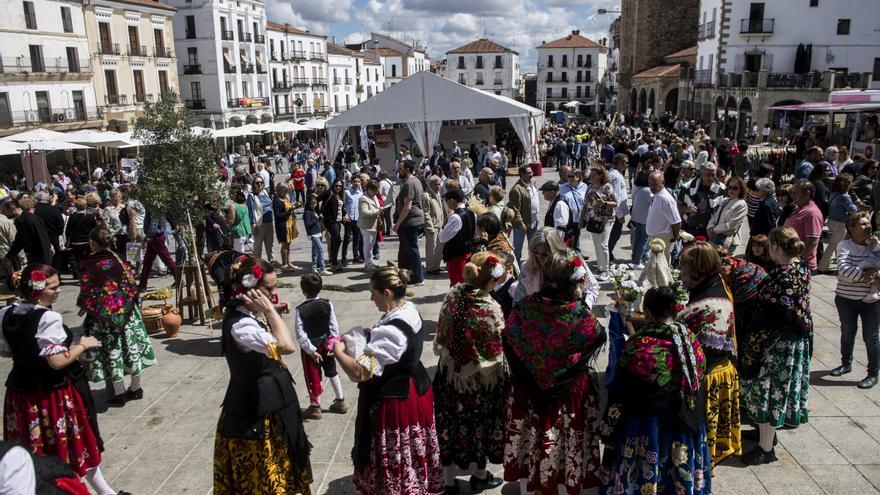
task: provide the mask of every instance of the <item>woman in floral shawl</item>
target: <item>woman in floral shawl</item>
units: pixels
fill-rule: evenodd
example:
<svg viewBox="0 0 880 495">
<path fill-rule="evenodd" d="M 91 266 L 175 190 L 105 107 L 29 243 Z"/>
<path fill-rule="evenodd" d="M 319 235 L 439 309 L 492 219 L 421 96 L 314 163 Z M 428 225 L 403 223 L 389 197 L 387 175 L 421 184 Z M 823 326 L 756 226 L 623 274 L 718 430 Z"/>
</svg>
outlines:
<svg viewBox="0 0 880 495">
<path fill-rule="evenodd" d="M 759 446 L 742 456 L 745 465 L 757 465 L 775 461 L 775 429 L 784 425 L 795 427 L 808 422 L 808 401 L 810 381 L 810 360 L 812 352 L 812 321 L 810 309 L 810 280 L 809 269 L 799 257 L 803 250 L 803 243 L 789 226 L 773 229 L 769 234 L 771 257 L 779 264 L 767 273 L 767 277 L 758 290 L 758 307 L 752 329 L 741 350 L 740 366 L 742 370 L 742 405 L 750 419 L 757 423 Z"/>
<path fill-rule="evenodd" d="M 735 323 L 732 297 L 721 276 L 721 259 L 715 247 L 706 241 L 698 241 L 683 251 L 679 260 L 683 285 L 689 290 L 689 302 L 678 315 L 677 320 L 685 324 L 692 333 L 696 335 L 706 354 L 707 369 L 703 384 L 707 393 L 706 408 L 706 427 L 713 468 L 729 456 L 741 454 L 741 443 L 739 407 L 739 378 L 736 366 L 736 350 Z"/>
<path fill-rule="evenodd" d="M 452 464 L 467 470 L 472 463 L 477 467 L 470 480 L 471 493 L 477 493 L 483 489 L 496 487 L 503 482 L 486 470 L 487 461 L 496 464 L 503 463 L 505 438 L 506 402 L 509 390 L 509 380 L 502 353 L 501 335 L 504 325 L 501 307 L 490 295 L 497 282 L 505 277 L 507 270 L 502 259 L 492 252 L 481 252 L 473 255 L 464 266 L 464 283 L 451 288 L 441 308 L 434 345 L 435 351 L 439 357 L 438 370 L 433 382 L 437 431 L 440 445 L 440 459 L 444 469 L 446 493 L 457 493 L 458 486 Z"/>
<path fill-rule="evenodd" d="M 111 249 L 115 240 L 106 228 L 95 228 L 89 234 L 92 255 L 82 263 L 81 289 L 76 303 L 86 315 L 83 325 L 86 334 L 97 338 L 103 345 L 87 354 L 87 368 L 90 381 L 97 383 L 108 381 L 112 383 L 114 396 L 107 402 L 114 407 L 121 407 L 129 400 L 138 400 L 144 396 L 140 384 L 140 374 L 157 363 L 140 312 L 137 300 L 137 284 L 129 267 Z M 124 385 L 125 374 L 131 375 L 131 385 L 127 391 Z"/>
<path fill-rule="evenodd" d="M 704 414 L 705 391 L 702 386 L 706 362 L 702 347 L 696 337 L 684 324 L 675 321 L 676 292 L 669 287 L 650 288 L 643 299 L 647 323 L 626 341 L 615 372 L 616 377 L 609 390 L 609 397 L 602 430 L 604 448 L 603 461 L 606 476 L 602 491 L 603 495 L 685 493 L 696 494 L 711 493 L 711 469 Z"/>
<path fill-rule="evenodd" d="M 552 254 L 543 265 L 542 288 L 538 293 L 527 296 L 515 304 L 504 333 L 504 352 L 512 373 L 513 389 L 508 402 L 507 433 L 504 460 L 504 478 L 508 481 L 519 480 L 521 493 L 536 493 L 541 495 L 578 494 L 583 490 L 598 486 L 600 482 L 599 439 L 598 382 L 593 369 L 594 357 L 607 338 L 605 330 L 592 315 L 582 297 L 587 274 L 583 259 L 573 251 Z"/>
<path fill-rule="evenodd" d="M 757 310 L 758 303 L 757 299 L 758 289 L 768 275 L 762 266 L 731 256 L 726 256 L 722 247 L 719 251 L 722 261 L 722 277 L 729 288 L 733 299 L 736 333 L 737 349 L 742 349 L 743 345 L 747 338 L 752 326 L 750 323 Z M 738 369 L 742 379 L 742 368 Z M 741 351 L 738 357 L 742 357 Z"/>
</svg>

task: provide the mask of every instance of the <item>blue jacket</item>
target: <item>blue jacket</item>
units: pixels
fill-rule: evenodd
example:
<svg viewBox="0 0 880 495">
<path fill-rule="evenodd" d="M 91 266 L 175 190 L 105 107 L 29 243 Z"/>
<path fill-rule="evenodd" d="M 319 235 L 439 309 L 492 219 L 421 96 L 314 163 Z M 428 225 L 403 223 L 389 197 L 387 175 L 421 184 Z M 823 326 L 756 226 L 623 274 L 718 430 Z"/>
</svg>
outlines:
<svg viewBox="0 0 880 495">
<path fill-rule="evenodd" d="M 846 192 L 840 193 L 832 193 L 829 203 L 829 210 L 828 219 L 840 222 L 845 222 L 850 216 L 858 211 L 858 207 L 854 203 L 850 194 Z"/>
<path fill-rule="evenodd" d="M 303 220 L 307 235 L 312 236 L 321 234 L 321 228 L 320 221 L 316 212 L 310 209 L 306 209 L 303 213 Z"/>
</svg>

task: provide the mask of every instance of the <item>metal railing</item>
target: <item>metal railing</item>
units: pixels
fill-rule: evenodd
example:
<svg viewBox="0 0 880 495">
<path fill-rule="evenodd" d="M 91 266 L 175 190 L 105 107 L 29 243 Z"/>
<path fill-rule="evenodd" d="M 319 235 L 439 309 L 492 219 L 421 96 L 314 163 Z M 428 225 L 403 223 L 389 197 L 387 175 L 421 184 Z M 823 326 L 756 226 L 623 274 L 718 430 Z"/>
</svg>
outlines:
<svg viewBox="0 0 880 495">
<path fill-rule="evenodd" d="M 462 70 L 466 69 L 466 67 L 463 61 L 460 60 L 457 66 L 457 69 Z"/>
<path fill-rule="evenodd" d="M 346 85 L 350 85 L 353 84 L 353 79 L 351 78 L 345 78 L 344 80 L 344 84 Z"/>
<path fill-rule="evenodd" d="M 185 104 L 188 109 L 197 110 L 205 110 L 205 99 L 185 99 Z"/>
<path fill-rule="evenodd" d="M 334 77 L 332 81 L 333 81 L 332 84 L 335 85 L 341 85 L 342 83 L 342 78 L 336 77 Z"/>
<path fill-rule="evenodd" d="M 330 112 L 330 108 L 326 106 L 321 106 L 319 107 L 315 107 L 314 109 L 314 113 L 317 114 L 327 114 Z"/>
<path fill-rule="evenodd" d="M 117 55 L 117 56 L 121 54 L 120 47 L 118 43 L 110 43 L 106 44 L 100 43 L 97 46 L 97 50 L 99 54 L 104 55 Z"/>
<path fill-rule="evenodd" d="M 316 52 L 312 52 L 310 55 L 310 59 L 313 60 L 317 60 L 322 61 L 326 60 L 326 54 L 324 53 Z"/>
<path fill-rule="evenodd" d="M 233 66 L 228 64 L 224 64 L 224 72 L 228 74 L 232 74 L 236 73 L 237 69 L 236 66 Z"/>
<path fill-rule="evenodd" d="M 481 62 L 477 62 L 475 68 L 478 69 L 482 69 L 484 68 L 484 64 Z"/>
<path fill-rule="evenodd" d="M 173 58 L 173 52 L 171 48 L 167 47 L 155 47 L 155 56 L 158 58 Z"/>
<path fill-rule="evenodd" d="M 234 39 L 234 32 L 230 30 L 222 30 L 221 33 L 221 39 L 225 41 L 233 41 Z"/>
<path fill-rule="evenodd" d="M 809 89 L 813 89 L 820 88 L 823 80 L 823 74 L 820 72 L 812 72 L 804 74 L 784 73 L 769 73 L 767 76 L 767 87 L 770 88 Z"/>
<path fill-rule="evenodd" d="M 0 65 L 0 74 L 48 73 L 84 73 L 91 72 L 90 59 L 82 59 L 68 60 L 65 58 L 59 57 L 46 61 L 44 60 L 38 61 L 36 65 L 32 63 L 32 60 L 26 57 L 18 57 Z"/>
<path fill-rule="evenodd" d="M 58 108 L 16 111 L 11 111 L 4 113 L 0 113 L 0 128 L 5 128 L 36 123 L 52 123 L 81 122 L 100 118 L 101 114 L 99 107 L 70 107 L 66 108 Z"/>
<path fill-rule="evenodd" d="M 496 69 L 503 69 L 503 63 L 495 63 L 494 65 L 493 63 L 493 68 Z"/>
<path fill-rule="evenodd" d="M 758 72 L 744 72 L 742 75 L 742 86 L 748 88 L 756 88 L 758 85 Z"/>
<path fill-rule="evenodd" d="M 287 90 L 292 89 L 293 85 L 292 81 L 275 81 L 272 86 L 273 90 Z"/>
<path fill-rule="evenodd" d="M 240 41 L 249 43 L 252 42 L 252 34 L 250 33 L 239 33 L 239 37 Z"/>
<path fill-rule="evenodd" d="M 144 93 L 136 93 L 134 96 L 134 102 L 139 103 L 143 103 L 147 101 L 153 101 L 153 96 L 152 94 L 148 95 Z"/>
<path fill-rule="evenodd" d="M 699 69 L 694 71 L 694 85 L 708 85 L 712 84 L 712 69 Z"/>
<path fill-rule="evenodd" d="M 273 61 L 280 61 L 283 59 L 279 59 L 278 54 L 274 51 L 270 53 L 270 60 Z"/>
<path fill-rule="evenodd" d="M 121 95 L 117 94 L 115 95 L 105 95 L 105 103 L 110 106 L 123 105 L 128 105 L 128 99 L 127 95 Z"/>
<path fill-rule="evenodd" d="M 774 32 L 775 24 L 775 18 L 763 18 L 759 19 L 745 18 L 741 20 L 741 27 L 740 34 L 771 34 Z"/>
<path fill-rule="evenodd" d="M 263 65 L 259 64 L 256 64 L 255 67 L 255 72 L 258 74 L 266 74 L 266 70 Z"/>
<path fill-rule="evenodd" d="M 308 78 L 304 77 L 293 77 L 291 80 L 291 84 L 294 86 L 308 86 L 309 82 Z"/>
<path fill-rule="evenodd" d="M 265 44 L 265 35 L 255 35 L 254 37 L 254 41 L 259 44 Z"/>
<path fill-rule="evenodd" d="M 241 72 L 244 74 L 252 74 L 254 71 L 254 64 L 248 63 L 242 63 L 241 66 Z"/>
<path fill-rule="evenodd" d="M 838 72 L 834 77 L 834 89 L 852 88 L 859 89 L 865 88 L 863 73 L 852 73 L 846 74 Z"/>
<path fill-rule="evenodd" d="M 201 74 L 202 73 L 201 66 L 200 64 L 191 64 L 187 65 L 183 65 L 183 73 L 187 75 L 197 74 Z"/>
<path fill-rule="evenodd" d="M 503 81 L 500 79 L 494 79 L 493 84 L 494 85 L 498 86 L 503 85 Z"/>
<path fill-rule="evenodd" d="M 327 79 L 325 78 L 312 78 L 311 80 L 311 84 L 313 85 L 320 86 L 327 86 Z"/>
<path fill-rule="evenodd" d="M 147 47 L 143 45 L 137 46 L 139 45 L 131 46 L 131 44 L 128 48 L 128 52 L 129 56 L 138 57 L 148 57 Z"/>
<path fill-rule="evenodd" d="M 288 55 L 287 59 L 291 61 L 301 60 L 305 60 L 307 58 L 305 53 L 306 52 L 297 50 L 293 50 L 288 53 Z M 282 53 L 282 57 L 283 59 L 283 55 Z"/>
</svg>

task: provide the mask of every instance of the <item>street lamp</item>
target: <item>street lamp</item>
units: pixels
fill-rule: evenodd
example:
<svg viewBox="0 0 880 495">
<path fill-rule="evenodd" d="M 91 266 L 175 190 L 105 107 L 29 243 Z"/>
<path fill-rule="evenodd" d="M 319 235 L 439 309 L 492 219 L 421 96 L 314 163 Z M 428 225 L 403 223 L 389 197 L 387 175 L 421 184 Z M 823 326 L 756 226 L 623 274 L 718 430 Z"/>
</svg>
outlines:
<svg viewBox="0 0 880 495">
<path fill-rule="evenodd" d="M 612 14 L 620 14 L 623 13 L 619 10 L 610 10 L 602 8 L 601 8 L 597 11 L 599 15 Z"/>
</svg>

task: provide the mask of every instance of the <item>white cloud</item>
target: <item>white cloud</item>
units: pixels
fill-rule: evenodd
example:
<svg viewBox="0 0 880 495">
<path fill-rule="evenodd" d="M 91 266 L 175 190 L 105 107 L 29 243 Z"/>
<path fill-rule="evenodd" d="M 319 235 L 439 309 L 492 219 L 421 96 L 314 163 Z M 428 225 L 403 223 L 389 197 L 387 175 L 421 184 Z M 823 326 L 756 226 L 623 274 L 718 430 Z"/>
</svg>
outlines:
<svg viewBox="0 0 880 495">
<path fill-rule="evenodd" d="M 345 22 L 350 19 L 351 0 L 269 0 L 267 7 L 271 15 L 277 13 L 284 13 L 300 20 L 305 24 L 314 23 L 326 25 L 330 23 Z"/>
<path fill-rule="evenodd" d="M 342 39 L 344 44 L 350 44 L 359 43 L 364 41 L 370 38 L 370 34 L 362 32 L 352 32 L 347 35 Z"/>
</svg>

